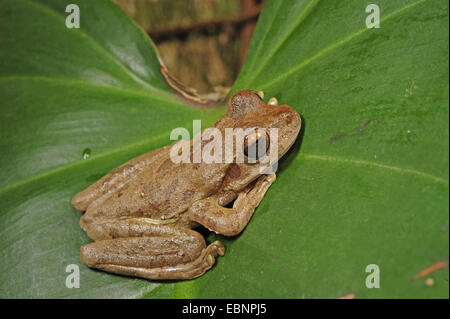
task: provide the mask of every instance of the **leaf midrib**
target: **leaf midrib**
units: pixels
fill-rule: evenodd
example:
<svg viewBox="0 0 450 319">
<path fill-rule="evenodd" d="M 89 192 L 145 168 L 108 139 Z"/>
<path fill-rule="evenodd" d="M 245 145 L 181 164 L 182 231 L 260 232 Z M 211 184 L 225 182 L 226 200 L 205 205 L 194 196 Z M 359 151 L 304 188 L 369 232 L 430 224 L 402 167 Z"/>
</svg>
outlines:
<svg viewBox="0 0 450 319">
<path fill-rule="evenodd" d="M 65 86 L 77 86 L 85 88 L 87 87 L 91 87 L 94 89 L 104 89 L 114 91 L 118 93 L 143 97 L 163 102 L 175 104 L 179 106 L 188 107 L 194 107 L 188 104 L 184 104 L 174 97 L 168 94 L 160 95 L 158 94 L 154 95 L 147 91 L 143 90 L 132 89 L 114 86 L 104 85 L 99 84 L 92 82 L 87 82 L 73 78 L 65 77 L 52 77 L 46 76 L 24 75 L 0 75 L 0 81 L 11 82 L 9 81 L 23 80 L 27 80 L 39 82 L 40 81 L 49 83 L 53 83 Z"/>
</svg>

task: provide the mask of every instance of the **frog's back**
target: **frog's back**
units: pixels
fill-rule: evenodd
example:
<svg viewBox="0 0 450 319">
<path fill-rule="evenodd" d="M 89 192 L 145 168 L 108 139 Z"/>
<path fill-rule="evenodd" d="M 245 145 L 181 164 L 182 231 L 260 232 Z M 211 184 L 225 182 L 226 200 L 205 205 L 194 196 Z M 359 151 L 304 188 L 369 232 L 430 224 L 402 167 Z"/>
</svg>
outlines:
<svg viewBox="0 0 450 319">
<path fill-rule="evenodd" d="M 151 179 L 147 179 L 143 176 L 140 176 L 138 186 L 143 193 L 149 213 L 155 218 L 162 216 L 172 218 L 183 213 L 196 201 L 207 197 L 217 192 L 221 187 L 225 174 L 225 165 L 221 164 L 205 164 L 187 163 L 175 164 L 170 159 L 166 159 L 160 166 Z"/>
<path fill-rule="evenodd" d="M 226 167 L 222 164 L 188 164 L 182 163 L 176 164 L 172 162 L 169 156 L 164 155 L 151 165 L 142 170 L 118 189 L 105 195 L 88 208 L 86 217 L 114 219 L 139 218 L 146 218 L 155 222 L 165 224 L 181 224 L 185 226 L 192 226 L 188 218 L 183 215 L 195 201 L 208 197 L 220 189 L 225 175 L 224 171 Z"/>
</svg>

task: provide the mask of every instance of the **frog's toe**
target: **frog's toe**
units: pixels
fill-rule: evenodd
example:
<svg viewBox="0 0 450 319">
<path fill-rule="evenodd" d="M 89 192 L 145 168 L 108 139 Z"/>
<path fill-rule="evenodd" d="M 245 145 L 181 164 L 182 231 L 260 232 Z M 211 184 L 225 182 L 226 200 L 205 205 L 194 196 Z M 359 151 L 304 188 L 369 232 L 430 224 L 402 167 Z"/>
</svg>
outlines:
<svg viewBox="0 0 450 319">
<path fill-rule="evenodd" d="M 257 93 L 259 97 L 263 100 L 264 98 L 264 93 L 261 89 L 261 91 L 258 91 Z"/>
<path fill-rule="evenodd" d="M 269 105 L 272 105 L 277 106 L 278 105 L 278 101 L 275 97 L 271 97 L 268 102 Z"/>
<path fill-rule="evenodd" d="M 224 245 L 219 241 L 214 241 L 210 246 L 214 247 L 218 255 L 223 256 L 224 256 L 226 249 Z"/>
</svg>

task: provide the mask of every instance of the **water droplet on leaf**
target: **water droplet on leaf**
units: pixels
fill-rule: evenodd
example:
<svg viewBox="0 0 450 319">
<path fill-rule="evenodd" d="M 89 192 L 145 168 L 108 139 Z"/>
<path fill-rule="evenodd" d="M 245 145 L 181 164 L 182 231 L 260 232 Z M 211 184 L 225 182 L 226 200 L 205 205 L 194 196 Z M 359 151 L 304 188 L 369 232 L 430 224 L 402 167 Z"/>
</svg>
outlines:
<svg viewBox="0 0 450 319">
<path fill-rule="evenodd" d="M 89 158 L 91 154 L 91 150 L 90 148 L 86 148 L 86 150 L 85 148 L 82 154 L 82 158 L 84 159 L 88 159 Z"/>
</svg>

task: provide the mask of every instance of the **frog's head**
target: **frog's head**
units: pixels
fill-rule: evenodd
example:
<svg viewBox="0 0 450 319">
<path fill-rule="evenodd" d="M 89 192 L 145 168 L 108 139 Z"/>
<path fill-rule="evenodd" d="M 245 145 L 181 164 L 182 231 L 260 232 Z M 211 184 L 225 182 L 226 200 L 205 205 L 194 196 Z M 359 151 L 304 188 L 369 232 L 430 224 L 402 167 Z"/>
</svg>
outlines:
<svg viewBox="0 0 450 319">
<path fill-rule="evenodd" d="M 228 115 L 234 119 L 235 127 L 240 127 L 244 129 L 251 128 L 256 128 L 265 129 L 266 133 L 270 134 L 271 129 L 277 128 L 278 132 L 278 159 L 282 157 L 290 148 L 294 143 L 299 133 L 301 126 L 301 119 L 298 113 L 291 107 L 287 105 L 274 105 L 266 104 L 257 94 L 252 91 L 247 90 L 243 90 L 236 93 L 230 98 L 228 111 Z M 248 136 L 251 140 L 259 137 L 264 137 L 256 133 L 256 137 Z"/>
<path fill-rule="evenodd" d="M 216 127 L 222 128 L 232 128 L 236 129 L 241 128 L 244 130 L 252 129 L 249 134 L 245 135 L 242 147 L 247 160 L 243 163 L 236 162 L 239 167 L 241 173 L 247 172 L 246 177 L 250 179 L 256 177 L 261 170 L 260 167 L 267 167 L 267 162 L 263 163 L 257 159 L 256 162 L 250 163 L 245 153 L 263 141 L 267 149 L 267 155 L 271 158 L 271 162 L 279 160 L 290 148 L 295 142 L 301 127 L 301 119 L 298 113 L 294 109 L 287 105 L 277 105 L 265 104 L 263 100 L 254 92 L 247 90 L 243 90 L 234 94 L 229 100 L 228 113 L 222 117 L 216 125 Z M 275 154 L 269 154 L 275 149 Z M 275 147 L 271 143 L 277 143 Z M 259 151 L 253 151 L 253 155 Z"/>
</svg>

